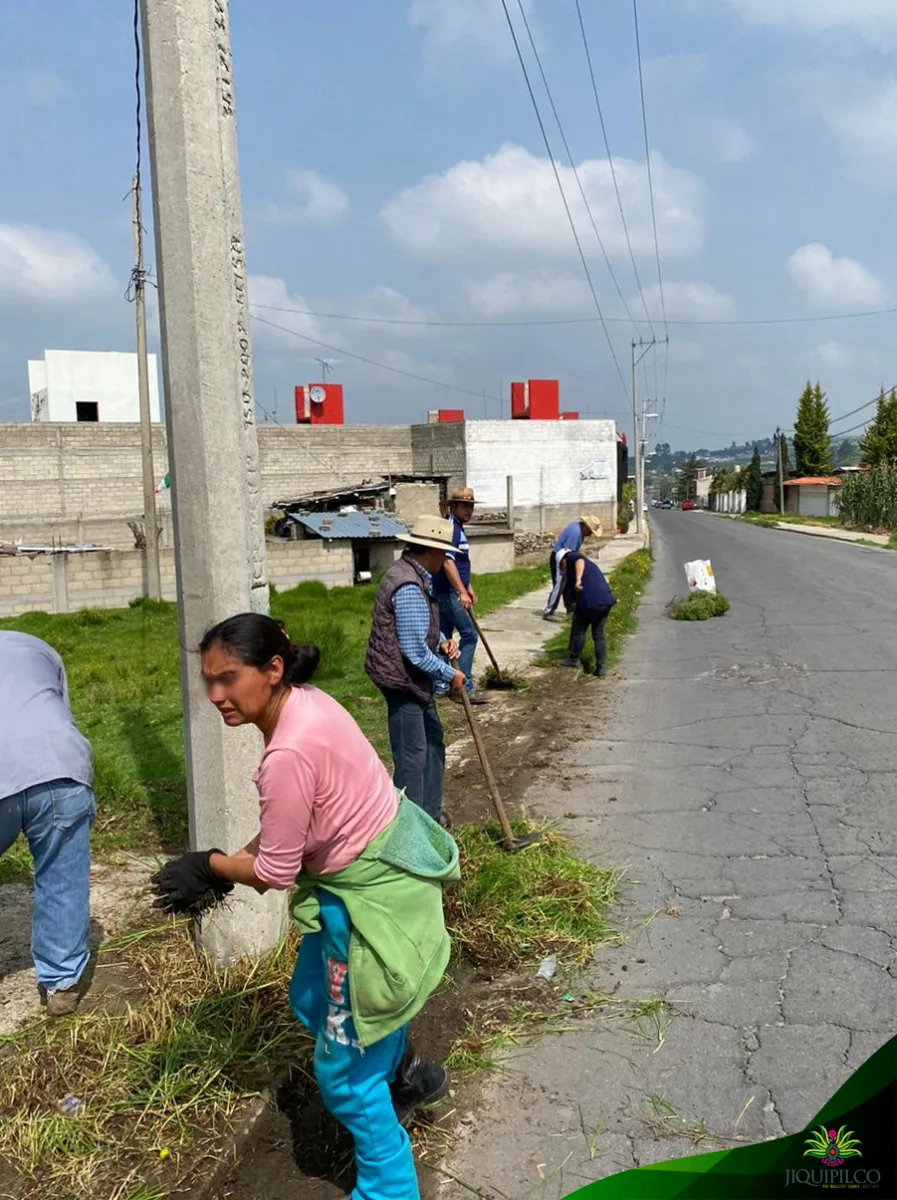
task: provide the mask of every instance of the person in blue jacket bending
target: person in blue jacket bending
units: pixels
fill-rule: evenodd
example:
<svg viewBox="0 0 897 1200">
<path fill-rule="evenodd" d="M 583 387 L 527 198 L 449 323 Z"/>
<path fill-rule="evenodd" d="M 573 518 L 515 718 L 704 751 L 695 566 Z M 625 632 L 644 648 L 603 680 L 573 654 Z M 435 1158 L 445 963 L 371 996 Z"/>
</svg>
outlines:
<svg viewBox="0 0 897 1200">
<path fill-rule="evenodd" d="M 566 554 L 562 564 L 565 602 L 573 611 L 568 653 L 563 665 L 574 667 L 581 665 L 586 635 L 590 631 L 594 643 L 595 659 L 594 675 L 602 679 L 605 674 L 604 664 L 606 655 L 605 627 L 612 608 L 616 603 L 616 597 L 597 563 L 578 552 Z"/>
<path fill-rule="evenodd" d="M 589 537 L 600 537 L 602 527 L 599 517 L 581 517 L 565 527 L 559 536 L 551 552 L 550 561 L 552 588 L 547 605 L 543 611 L 543 617 L 547 620 L 551 619 L 557 608 L 561 598 L 563 586 L 561 567 L 564 557 L 570 552 L 579 552 L 585 539 Z"/>
</svg>

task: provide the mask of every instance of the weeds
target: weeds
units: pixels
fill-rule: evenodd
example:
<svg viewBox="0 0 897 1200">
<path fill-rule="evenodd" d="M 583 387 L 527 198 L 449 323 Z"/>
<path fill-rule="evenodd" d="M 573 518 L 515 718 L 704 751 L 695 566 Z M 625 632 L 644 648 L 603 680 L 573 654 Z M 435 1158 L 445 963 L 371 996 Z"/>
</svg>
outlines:
<svg viewBox="0 0 897 1200">
<path fill-rule="evenodd" d="M 94 1011 L 54 1024 L 44 1022 L 0 1040 L 0 1159 L 14 1166 L 22 1181 L 19 1197 L 53 1199 L 164 1196 L 202 1177 L 210 1160 L 218 1157 L 240 1106 L 266 1084 L 287 1063 L 308 1057 L 310 1040 L 287 1006 L 286 995 L 296 941 L 290 938 L 274 955 L 254 964 L 245 962 L 218 974 L 194 951 L 184 922 L 108 942 L 101 953 L 98 981 L 113 957 L 116 970 L 126 969 L 133 984 L 132 1001 L 121 1011 Z M 61 1115 L 57 1103 L 68 1094 L 80 1097 L 84 1106 L 74 1118 Z"/>
<path fill-rule="evenodd" d="M 721 592 L 697 592 L 690 593 L 686 598 L 676 597 L 666 605 L 666 613 L 671 619 L 681 621 L 705 621 L 715 617 L 720 617 L 729 612 L 731 606 L 727 598 Z"/>
<path fill-rule="evenodd" d="M 621 938 L 605 922 L 605 915 L 616 900 L 620 877 L 616 871 L 600 869 L 575 856 L 564 838 L 550 829 L 543 830 L 542 841 L 522 852 L 511 855 L 500 846 L 498 830 L 462 825 L 455 835 L 461 851 L 462 880 L 445 895 L 446 920 L 456 948 L 476 963 L 486 963 L 499 970 L 535 963 L 551 953 L 582 966 L 600 944 L 619 944 Z M 517 823 L 515 833 L 531 832 L 533 826 Z"/>
</svg>

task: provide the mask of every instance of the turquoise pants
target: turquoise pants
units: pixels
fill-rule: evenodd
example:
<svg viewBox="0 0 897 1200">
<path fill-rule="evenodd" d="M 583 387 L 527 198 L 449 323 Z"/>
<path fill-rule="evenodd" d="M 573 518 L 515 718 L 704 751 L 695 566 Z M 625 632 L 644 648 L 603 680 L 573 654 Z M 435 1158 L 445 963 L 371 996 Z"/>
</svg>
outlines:
<svg viewBox="0 0 897 1200">
<path fill-rule="evenodd" d="M 348 949 L 351 926 L 347 910 L 337 897 L 319 890 L 322 931 L 302 938 L 289 992 L 291 1008 L 315 1037 L 314 1070 L 325 1108 L 354 1136 L 357 1180 L 350 1200 L 420 1200 L 409 1136 L 397 1121 L 389 1089 L 402 1061 L 407 1041 L 406 1027 L 363 1049 L 359 1045 L 349 1003 Z"/>
</svg>

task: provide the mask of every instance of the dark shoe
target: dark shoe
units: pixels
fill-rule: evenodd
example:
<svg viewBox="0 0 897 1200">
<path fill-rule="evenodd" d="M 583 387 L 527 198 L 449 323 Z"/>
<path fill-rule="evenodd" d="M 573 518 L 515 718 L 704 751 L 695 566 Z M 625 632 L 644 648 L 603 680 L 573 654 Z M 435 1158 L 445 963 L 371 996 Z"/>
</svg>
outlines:
<svg viewBox="0 0 897 1200">
<path fill-rule="evenodd" d="M 81 1000 L 81 990 L 77 985 L 73 988 L 47 993 L 46 1013 L 49 1018 L 60 1018 L 74 1014 Z"/>
<path fill-rule="evenodd" d="M 596 678 L 603 679 L 607 677 L 607 672 L 604 667 L 600 667 L 595 670 L 594 674 Z"/>
<path fill-rule="evenodd" d="M 443 809 L 440 814 L 438 822 L 443 829 L 450 831 L 453 827 L 453 823 L 451 817 L 447 811 Z"/>
<path fill-rule="evenodd" d="M 409 1047 L 404 1058 L 396 1079 L 391 1086 L 392 1099 L 397 1118 L 401 1124 L 405 1123 L 416 1110 L 436 1103 L 445 1097 L 449 1090 L 450 1080 L 447 1071 L 443 1068 L 429 1063 L 418 1055 Z"/>
<path fill-rule="evenodd" d="M 544 610 L 542 614 L 543 620 L 550 621 L 553 619 L 554 613 L 549 610 Z"/>
<path fill-rule="evenodd" d="M 471 704 L 475 706 L 484 706 L 489 704 L 491 702 L 479 692 L 469 693 L 468 697 Z"/>
<path fill-rule="evenodd" d="M 559 665 L 565 668 L 577 668 L 581 665 L 577 660 L 563 659 Z"/>
</svg>

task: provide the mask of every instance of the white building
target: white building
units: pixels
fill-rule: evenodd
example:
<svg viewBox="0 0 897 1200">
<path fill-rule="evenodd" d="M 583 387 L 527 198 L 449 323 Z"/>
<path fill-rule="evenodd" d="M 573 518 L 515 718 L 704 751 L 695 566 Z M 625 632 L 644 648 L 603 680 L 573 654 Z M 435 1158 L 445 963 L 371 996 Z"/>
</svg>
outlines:
<svg viewBox="0 0 897 1200">
<path fill-rule="evenodd" d="M 138 358 L 134 353 L 45 350 L 43 359 L 27 361 L 32 422 L 83 422 L 118 423 L 139 421 Z M 149 354 L 148 360 L 151 419 L 157 423 L 161 419 L 156 355 Z"/>
</svg>

